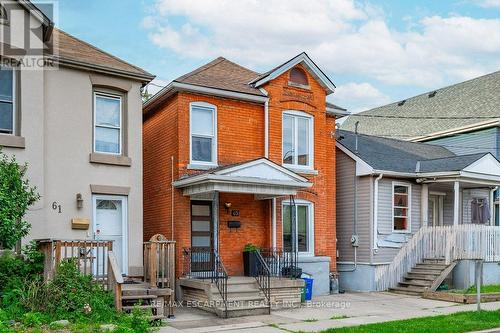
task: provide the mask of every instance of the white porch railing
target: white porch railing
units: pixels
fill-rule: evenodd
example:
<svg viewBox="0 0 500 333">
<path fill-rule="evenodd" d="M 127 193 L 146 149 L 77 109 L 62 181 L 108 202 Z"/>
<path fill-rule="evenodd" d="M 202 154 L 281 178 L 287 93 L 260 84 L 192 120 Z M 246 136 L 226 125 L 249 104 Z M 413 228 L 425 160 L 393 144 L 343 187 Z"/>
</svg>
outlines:
<svg viewBox="0 0 500 333">
<path fill-rule="evenodd" d="M 403 276 L 407 273 L 417 264 L 423 262 L 424 259 L 444 259 L 447 265 L 456 260 L 473 259 L 482 259 L 488 262 L 496 262 L 500 261 L 500 227 L 471 224 L 465 224 L 457 226 L 423 227 L 403 246 L 395 257 L 391 264 L 382 267 L 376 271 L 375 277 L 376 289 L 382 291 L 395 286 L 402 280 Z"/>
</svg>

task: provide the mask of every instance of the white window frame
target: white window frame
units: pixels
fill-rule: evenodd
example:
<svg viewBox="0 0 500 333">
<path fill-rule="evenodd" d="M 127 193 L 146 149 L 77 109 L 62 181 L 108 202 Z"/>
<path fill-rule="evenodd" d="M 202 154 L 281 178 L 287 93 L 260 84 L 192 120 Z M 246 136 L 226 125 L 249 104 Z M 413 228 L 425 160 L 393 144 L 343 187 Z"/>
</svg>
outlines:
<svg viewBox="0 0 500 333">
<path fill-rule="evenodd" d="M 17 111 L 17 103 L 16 99 L 17 91 L 16 86 L 17 88 L 16 68 L 10 66 L 2 65 L 0 67 L 7 67 L 11 69 L 12 69 L 12 101 L 0 100 L 0 102 L 8 103 L 12 103 L 12 132 L 10 133 L 0 132 L 0 135 L 10 135 L 14 136 L 19 134 L 17 132 L 16 134 L 17 119 L 17 115 L 16 117 Z"/>
<path fill-rule="evenodd" d="M 122 274 L 128 274 L 128 242 L 128 196 L 114 195 L 109 195 L 93 194 L 92 197 L 93 221 L 92 226 L 93 230 L 93 239 L 98 239 L 96 238 L 97 218 L 97 200 L 120 200 L 122 203 L 122 261 L 121 263 L 122 267 L 120 267 Z"/>
<path fill-rule="evenodd" d="M 392 184 L 392 193 L 391 200 L 392 214 L 391 212 L 392 220 L 391 219 L 392 227 L 392 232 L 395 233 L 402 233 L 406 234 L 411 233 L 412 227 L 411 228 L 412 198 L 412 187 L 410 183 L 393 181 Z M 408 216 L 407 217 L 408 221 L 406 230 L 395 230 L 394 225 L 395 225 L 394 220 L 395 218 L 400 216 L 395 216 L 394 212 L 395 208 L 407 208 L 408 212 Z M 407 194 L 408 198 L 408 207 L 403 207 L 395 206 L 394 201 L 395 190 L 395 186 L 403 186 L 407 188 L 408 190 Z"/>
<path fill-rule="evenodd" d="M 93 94 L 93 152 L 101 154 L 116 155 L 122 155 L 123 149 L 123 99 L 121 95 L 104 92 L 98 91 L 94 91 Z M 97 122 L 97 111 L 96 104 L 97 96 L 114 100 L 118 99 L 120 103 L 119 122 L 119 127 L 110 126 L 102 125 L 97 125 L 96 120 Z M 98 127 L 114 129 L 119 129 L 119 153 L 105 152 L 96 150 L 96 128 Z"/>
<path fill-rule="evenodd" d="M 212 104 L 204 102 L 190 102 L 189 119 L 189 138 L 190 146 L 189 155 L 190 165 L 193 166 L 210 167 L 214 167 L 218 165 L 217 157 L 218 155 L 218 148 L 217 125 L 217 107 Z M 192 115 L 193 107 L 199 107 L 207 109 L 211 109 L 213 113 L 213 136 L 206 135 L 194 134 L 197 136 L 212 139 L 212 159 L 210 162 L 193 160 L 192 155 L 192 139 L 193 135 L 192 128 L 193 121 Z"/>
<path fill-rule="evenodd" d="M 308 206 L 308 217 L 309 221 L 308 240 L 308 251 L 304 252 L 300 251 L 297 253 L 301 256 L 314 256 L 315 247 L 314 246 L 314 204 L 310 201 L 299 199 L 295 199 L 295 206 Z M 281 221 L 282 219 L 282 247 L 284 248 L 283 220 L 284 216 L 283 214 L 284 210 L 284 206 L 290 206 L 290 201 L 285 199 L 282 203 L 282 216 Z M 295 248 L 299 248 L 297 243 Z M 298 237 L 296 237 L 296 241 L 298 242 Z M 295 229 L 297 231 L 297 225 Z M 296 222 L 297 224 L 297 219 Z"/>
<path fill-rule="evenodd" d="M 281 156 L 282 166 L 293 169 L 313 170 L 314 166 L 314 117 L 307 113 L 301 111 L 291 110 L 285 110 L 282 115 L 282 152 Z M 297 118 L 306 118 L 309 123 L 309 139 L 308 137 L 309 145 L 309 160 L 307 165 L 300 165 L 296 163 L 290 164 L 284 163 L 283 159 L 284 147 L 284 134 L 283 125 L 285 116 L 289 116 Z M 293 130 L 295 134 L 294 137 L 294 158 L 297 163 L 298 159 L 298 122 L 294 120 L 294 128 Z"/>
</svg>

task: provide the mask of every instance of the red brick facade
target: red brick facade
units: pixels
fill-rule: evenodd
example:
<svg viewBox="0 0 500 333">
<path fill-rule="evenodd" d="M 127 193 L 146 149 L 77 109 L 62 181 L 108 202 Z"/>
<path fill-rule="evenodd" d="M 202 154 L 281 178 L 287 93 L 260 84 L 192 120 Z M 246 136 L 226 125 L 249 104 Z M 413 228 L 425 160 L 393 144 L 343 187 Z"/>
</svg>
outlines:
<svg viewBox="0 0 500 333">
<path fill-rule="evenodd" d="M 144 239 L 161 232 L 171 239 L 173 219 L 173 239 L 177 241 L 177 273 L 182 271 L 182 248 L 191 246 L 190 198 L 183 195 L 181 190 L 175 188 L 172 208 L 172 180 L 176 180 L 185 175 L 200 172 L 187 169 L 189 162 L 189 103 L 194 102 L 206 102 L 217 106 L 218 164 L 222 166 L 265 157 L 265 112 L 264 104 L 184 92 L 178 92 L 145 116 L 143 131 L 144 161 Z M 326 115 L 325 90 L 306 69 L 310 89 L 297 88 L 289 85 L 289 71 L 262 86 L 269 95 L 269 159 L 278 164 L 282 165 L 282 115 L 284 110 L 296 110 L 306 112 L 314 117 L 314 169 L 318 174 L 301 174 L 314 184 L 311 188 L 298 192 L 296 198 L 311 201 L 314 206 L 314 254 L 331 257 L 330 270 L 336 270 L 335 180 L 335 118 Z M 243 273 L 241 252 L 246 243 L 250 243 L 265 247 L 272 246 L 271 209 L 271 200 L 254 200 L 253 194 L 238 194 L 220 193 L 219 199 L 218 238 L 219 253 L 230 275 L 239 275 Z M 240 211 L 241 229 L 231 230 L 226 226 L 231 214 L 224 209 L 224 202 L 231 202 L 232 208 Z M 277 247 L 281 246 L 281 199 L 277 199 Z"/>
</svg>

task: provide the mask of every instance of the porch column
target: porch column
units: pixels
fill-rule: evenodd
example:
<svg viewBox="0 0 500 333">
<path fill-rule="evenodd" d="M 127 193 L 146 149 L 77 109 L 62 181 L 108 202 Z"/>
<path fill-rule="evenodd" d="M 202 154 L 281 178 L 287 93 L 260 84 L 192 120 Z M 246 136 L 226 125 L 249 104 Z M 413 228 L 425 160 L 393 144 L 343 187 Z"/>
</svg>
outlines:
<svg viewBox="0 0 500 333">
<path fill-rule="evenodd" d="M 277 247 L 276 240 L 277 236 L 276 223 L 276 198 L 272 198 L 272 205 L 271 209 L 272 221 L 272 248 L 276 248 Z"/>
<path fill-rule="evenodd" d="M 422 184 L 421 195 L 421 216 L 422 226 L 428 226 L 428 184 Z"/>
<path fill-rule="evenodd" d="M 453 224 L 454 226 L 458 226 L 459 222 L 460 204 L 460 185 L 458 181 L 455 181 L 454 184 L 454 207 Z"/>
</svg>

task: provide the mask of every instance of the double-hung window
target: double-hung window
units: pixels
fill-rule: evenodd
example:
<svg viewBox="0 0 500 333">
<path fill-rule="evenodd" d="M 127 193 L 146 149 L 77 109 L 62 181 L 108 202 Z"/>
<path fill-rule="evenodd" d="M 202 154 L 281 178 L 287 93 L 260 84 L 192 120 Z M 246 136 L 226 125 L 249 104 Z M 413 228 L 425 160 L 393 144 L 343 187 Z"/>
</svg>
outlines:
<svg viewBox="0 0 500 333">
<path fill-rule="evenodd" d="M 313 216 L 313 207 L 312 203 L 304 201 L 296 201 L 295 205 L 292 205 L 288 202 L 283 202 L 282 216 L 283 226 L 282 224 L 283 246 L 284 250 L 289 251 L 293 249 L 291 244 L 295 244 L 295 248 L 300 253 L 314 255 Z"/>
<path fill-rule="evenodd" d="M 282 150 L 283 164 L 300 168 L 313 168 L 313 117 L 305 113 L 298 111 L 287 111 L 283 113 L 282 138 Z"/>
<path fill-rule="evenodd" d="M 0 134 L 14 134 L 15 124 L 15 76 L 14 69 L 10 67 L 4 66 L 0 66 Z"/>
<path fill-rule="evenodd" d="M 190 105 L 190 159 L 192 164 L 211 165 L 217 165 L 217 148 L 216 107 L 210 104 L 201 102 L 197 102 Z"/>
<path fill-rule="evenodd" d="M 410 225 L 411 203 L 411 188 L 409 184 L 399 183 L 394 182 L 393 185 L 393 232 L 410 232 Z"/>
<path fill-rule="evenodd" d="M 94 92 L 94 152 L 119 155 L 122 154 L 122 96 L 99 92 Z"/>
</svg>

